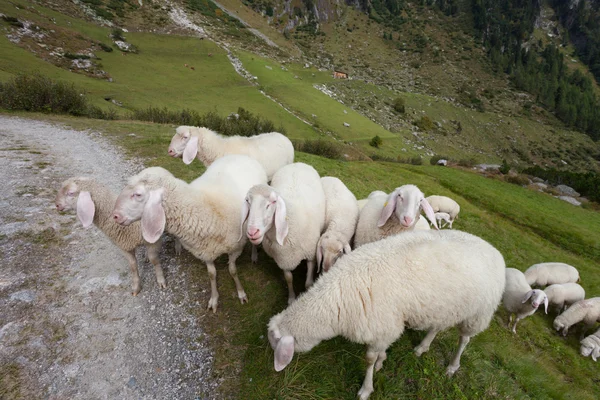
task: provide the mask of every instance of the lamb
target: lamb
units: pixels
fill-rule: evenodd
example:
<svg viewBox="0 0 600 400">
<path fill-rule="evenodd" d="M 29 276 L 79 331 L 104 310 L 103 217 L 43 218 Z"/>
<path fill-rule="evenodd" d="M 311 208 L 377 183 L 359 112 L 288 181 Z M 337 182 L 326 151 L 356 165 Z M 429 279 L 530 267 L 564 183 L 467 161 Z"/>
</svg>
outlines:
<svg viewBox="0 0 600 400">
<path fill-rule="evenodd" d="M 168 152 L 170 156 L 177 157 L 182 156 L 184 163 L 190 164 L 196 157 L 207 167 L 220 157 L 231 154 L 244 154 L 256 159 L 263 167 L 269 180 L 278 169 L 294 161 L 294 149 L 290 140 L 280 133 L 274 132 L 248 137 L 233 136 L 229 137 L 224 137 L 209 129 L 203 127 L 181 126 L 176 129 L 176 133 L 172 138 Z"/>
<path fill-rule="evenodd" d="M 585 299 L 585 290 L 579 285 L 575 283 L 567 283 L 563 284 L 554 284 L 547 287 L 544 290 L 549 300 L 549 304 L 555 306 L 558 310 L 559 313 L 565 310 L 572 304 L 578 301 Z"/>
<path fill-rule="evenodd" d="M 428 350 L 437 333 L 454 326 L 458 327 L 461 336 L 458 350 L 447 369 L 447 374 L 451 376 L 459 369 L 461 355 L 471 338 L 487 328 L 501 299 L 505 281 L 505 264 L 502 255 L 487 242 L 473 235 L 458 231 L 431 231 L 389 237 L 379 241 L 363 245 L 339 260 L 331 271 L 324 275 L 305 293 L 285 310 L 271 318 L 268 327 L 268 339 L 275 352 L 274 365 L 276 371 L 282 371 L 291 361 L 295 351 L 306 352 L 324 340 L 340 335 L 351 341 L 367 345 L 367 372 L 358 396 L 366 400 L 373 391 L 373 370 L 379 371 L 386 357 L 386 349 L 401 336 L 405 328 L 430 331 L 415 350 L 419 355 Z"/>
<path fill-rule="evenodd" d="M 326 205 L 325 196 L 319 175 L 313 167 L 302 163 L 294 163 L 283 167 L 274 174 L 271 186 L 263 184 L 254 186 L 249 190 L 242 208 L 242 222 L 248 221 L 246 235 L 252 244 L 257 245 L 262 243 L 266 253 L 271 256 L 283 271 L 288 288 L 288 303 L 290 304 L 295 300 L 292 272 L 302 260 L 307 260 L 306 288 L 312 286 L 317 244 L 325 225 L 325 211 Z"/>
<path fill-rule="evenodd" d="M 562 331 L 562 335 L 566 336 L 570 327 L 575 324 L 583 321 L 585 325 L 581 336 L 598 321 L 600 321 L 600 297 L 587 299 L 578 301 L 573 304 L 565 311 L 556 317 L 553 323 L 554 328 L 558 331 Z"/>
<path fill-rule="evenodd" d="M 325 196 L 326 202 L 325 224 L 326 230 L 321 236 L 317 244 L 317 271 L 320 267 L 323 261 L 323 272 L 327 272 L 340 256 L 347 254 L 351 251 L 350 243 L 355 231 L 359 213 L 357 201 L 354 195 L 339 178 L 332 177 L 322 177 L 321 181 Z"/>
<path fill-rule="evenodd" d="M 451 218 L 450 214 L 443 212 L 437 212 L 434 214 L 437 222 L 440 228 L 442 228 L 445 226 L 449 226 L 451 230 L 452 228 L 453 221 Z M 442 225 L 442 221 L 446 223 L 443 227 Z"/>
<path fill-rule="evenodd" d="M 229 254 L 228 268 L 236 286 L 239 300 L 243 304 L 248 301 L 247 296 L 237 275 L 236 260 L 242 252 L 246 240 L 240 240 L 240 228 L 241 222 L 239 208 L 248 189 L 255 184 L 266 183 L 266 175 L 263 168 L 256 160 L 244 155 L 231 155 L 223 157 L 211 164 L 204 174 L 189 184 L 174 177 L 165 178 L 159 173 L 166 170 L 159 167 L 148 168 L 128 180 L 128 184 L 121 192 L 115 205 L 113 217 L 119 224 L 127 225 L 141 219 L 142 236 L 149 242 L 154 243 L 165 230 L 179 238 L 184 247 L 196 257 L 206 263 L 211 285 L 211 295 L 207 308 L 216 313 L 218 302 L 218 293 L 216 283 L 215 259 L 223 254 Z"/>
<path fill-rule="evenodd" d="M 428 218 L 437 229 L 433 210 L 425 198 L 423 193 L 414 185 L 404 185 L 396 189 L 386 197 L 381 195 L 374 195 L 360 212 L 359 219 L 357 226 L 354 243 L 356 247 L 378 240 L 391 235 L 414 230 L 416 224 L 419 219 L 421 209 L 424 211 Z"/>
<path fill-rule="evenodd" d="M 433 195 L 426 198 L 429 203 L 434 211 L 435 212 L 444 212 L 449 214 L 452 223 L 457 217 L 460 211 L 460 207 L 458 203 L 454 200 L 445 196 Z"/>
<path fill-rule="evenodd" d="M 548 298 L 544 291 L 537 289 L 533 290 L 526 282 L 524 274 L 519 270 L 512 268 L 507 268 L 505 272 L 506 279 L 505 280 L 506 284 L 502 300 L 505 307 L 509 313 L 509 318 L 508 327 L 512 332 L 516 334 L 516 326 L 519 321 L 535 313 L 540 305 L 544 303 L 546 315 L 548 308 Z M 514 314 L 516 317 L 511 330 L 511 324 L 513 319 Z"/>
<path fill-rule="evenodd" d="M 132 293 L 135 297 L 142 290 L 135 251 L 138 246 L 145 245 L 147 250 L 147 256 L 154 266 L 157 282 L 161 288 L 166 288 L 166 283 L 159 259 L 160 243 L 149 243 L 143 240 L 139 222 L 126 227 L 114 223 L 111 215 L 117 196 L 108 187 L 93 179 L 85 177 L 74 177 L 64 181 L 56 196 L 55 204 L 58 211 L 67 211 L 76 209 L 78 219 L 85 228 L 89 227 L 93 222 L 114 244 L 122 250 L 129 263 L 132 279 Z M 175 249 L 179 253 L 180 247 Z"/>
<path fill-rule="evenodd" d="M 555 284 L 559 284 L 575 282 L 579 282 L 579 274 L 576 268 L 568 264 L 556 262 L 548 262 L 544 263 L 534 264 L 525 271 L 525 276 L 529 285 L 534 286 L 545 286 Z"/>
<path fill-rule="evenodd" d="M 593 361 L 597 361 L 598 357 L 600 357 L 600 329 L 594 333 L 586 337 L 580 342 L 581 344 L 580 351 L 581 355 L 585 357 L 592 356 Z"/>
</svg>

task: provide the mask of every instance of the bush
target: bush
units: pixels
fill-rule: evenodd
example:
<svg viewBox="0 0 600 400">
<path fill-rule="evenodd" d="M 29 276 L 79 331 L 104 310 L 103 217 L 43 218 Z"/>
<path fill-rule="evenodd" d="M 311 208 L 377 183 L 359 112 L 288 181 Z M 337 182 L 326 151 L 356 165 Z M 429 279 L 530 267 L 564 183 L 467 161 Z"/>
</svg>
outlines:
<svg viewBox="0 0 600 400">
<path fill-rule="evenodd" d="M 82 54 L 78 54 L 67 52 L 66 51 L 63 55 L 65 58 L 73 60 L 78 59 L 90 59 L 90 57 L 86 55 Z"/>
<path fill-rule="evenodd" d="M 181 125 L 202 126 L 216 131 L 223 135 L 230 136 L 236 135 L 243 136 L 251 136 L 266 132 L 278 131 L 283 134 L 287 134 L 284 127 L 280 126 L 276 128 L 273 122 L 250 112 L 240 107 L 236 113 L 228 117 L 223 117 L 215 112 L 208 112 L 202 115 L 196 111 L 188 109 L 177 111 L 168 110 L 167 108 L 149 107 L 145 109 L 135 110 L 129 115 L 130 119 L 146 121 L 158 123 L 167 123 Z"/>
<path fill-rule="evenodd" d="M 293 141 L 294 149 L 301 152 L 308 153 L 320 156 L 331 159 L 342 159 L 342 152 L 340 148 L 335 142 L 319 139 L 317 140 L 309 140 L 301 141 L 295 140 Z"/>
<path fill-rule="evenodd" d="M 98 42 L 99 47 L 104 51 L 107 52 L 112 52 L 113 50 L 113 48 L 108 45 L 105 44 L 101 42 Z"/>
<path fill-rule="evenodd" d="M 428 116 L 424 115 L 424 117 L 423 115 L 419 121 L 414 122 L 414 125 L 418 127 L 420 130 L 424 131 L 428 131 L 434 129 L 434 125 L 432 121 Z"/>
<path fill-rule="evenodd" d="M 474 158 L 470 158 L 466 159 L 462 159 L 458 161 L 458 165 L 464 167 L 471 168 L 475 165 L 477 164 L 477 160 Z"/>
<path fill-rule="evenodd" d="M 399 98 L 394 99 L 393 104 L 393 108 L 396 112 L 401 113 L 405 113 L 405 102 L 403 98 L 397 97 Z"/>
<path fill-rule="evenodd" d="M 379 136 L 374 136 L 369 143 L 369 145 L 373 147 L 378 148 L 382 145 L 383 141 Z"/>
<path fill-rule="evenodd" d="M 124 33 L 122 29 L 118 28 L 114 28 L 111 33 L 111 37 L 115 40 L 124 41 L 126 40 L 122 33 Z"/>
<path fill-rule="evenodd" d="M 442 159 L 449 160 L 449 157 L 440 155 L 436 155 L 430 158 L 430 164 L 433 165 L 437 165 L 437 162 Z"/>
<path fill-rule="evenodd" d="M 523 175 L 507 175 L 504 180 L 510 183 L 522 186 L 526 186 L 530 183 L 529 179 L 527 177 Z"/>
<path fill-rule="evenodd" d="M 544 169 L 538 166 L 524 169 L 523 173 L 541 178 L 549 182 L 554 185 L 563 184 L 570 186 L 580 193 L 581 195 L 586 197 L 593 201 L 600 202 L 600 176 L 596 173 L 593 172 L 581 173 L 565 171 L 560 171 L 554 168 Z"/>
<path fill-rule="evenodd" d="M 421 157 L 402 158 L 403 157 L 398 156 L 397 161 L 397 162 L 407 164 L 418 165 L 422 165 L 423 163 L 423 161 Z"/>
<path fill-rule="evenodd" d="M 506 159 L 503 159 L 501 167 L 499 168 L 499 172 L 505 175 L 509 173 L 510 169 L 510 165 L 507 163 Z"/>
</svg>

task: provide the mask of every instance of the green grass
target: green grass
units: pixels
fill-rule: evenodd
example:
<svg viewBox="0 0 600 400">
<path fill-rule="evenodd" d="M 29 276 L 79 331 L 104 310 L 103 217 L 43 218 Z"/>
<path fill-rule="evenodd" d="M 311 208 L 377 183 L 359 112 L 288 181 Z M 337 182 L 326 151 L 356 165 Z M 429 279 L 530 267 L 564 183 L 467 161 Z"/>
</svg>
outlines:
<svg viewBox="0 0 600 400">
<path fill-rule="evenodd" d="M 438 335 L 429 352 L 418 359 L 411 351 L 424 336 L 424 332 L 407 331 L 388 351 L 388 358 L 382 370 L 375 374 L 373 399 L 408 398 L 448 398 L 525 399 L 529 398 L 598 399 L 600 392 L 596 381 L 600 367 L 590 359 L 579 356 L 577 332 L 563 339 L 552 328 L 553 315 L 536 314 L 520 323 L 517 337 L 506 329 L 507 313 L 500 306 L 489 329 L 472 340 L 463 356 L 461 370 L 451 379 L 444 377 L 445 368 L 456 348 L 458 336 L 453 329 Z M 389 190 L 406 183 L 416 183 L 425 193 L 451 196 L 459 202 L 462 210 L 454 227 L 481 236 L 498 248 L 504 256 L 508 266 L 523 270 L 532 264 L 544 261 L 563 261 L 578 267 L 588 298 L 600 293 L 600 275 L 598 271 L 600 244 L 596 239 L 600 226 L 600 213 L 575 207 L 544 194 L 461 170 L 428 166 L 410 166 L 394 163 L 334 161 L 298 152 L 295 160 L 311 164 L 323 175 L 338 176 L 361 199 L 374 189 Z M 207 326 L 207 334 L 215 352 L 214 374 L 223 381 L 221 388 L 224 397 L 251 399 L 354 399 L 363 379 L 366 366 L 363 346 L 338 338 L 324 342 L 308 353 L 296 355 L 290 365 L 281 373 L 273 371 L 273 353 L 266 337 L 266 325 L 270 317 L 286 307 L 286 287 L 281 271 L 261 250 L 258 265 L 251 265 L 249 246 L 238 261 L 239 274 L 250 300 L 245 306 L 238 303 L 234 283 L 228 276 L 225 257 L 217 261 L 220 301 L 218 313 L 214 315 L 202 310 L 208 299 L 208 278 L 201 263 L 188 255 L 180 259 L 182 271 L 190 278 L 191 296 L 197 298 L 202 307 L 189 307 Z M 185 167 L 181 160 L 168 157 L 166 151 L 171 136 L 167 126 L 121 121 L 99 121 L 62 117 L 51 117 L 79 129 L 91 126 L 112 136 L 130 155 L 147 158 L 147 165 L 162 165 L 183 179 L 192 180 L 204 170 L 197 162 Z M 303 290 L 305 267 L 301 265 L 294 273 L 297 293 Z"/>
</svg>

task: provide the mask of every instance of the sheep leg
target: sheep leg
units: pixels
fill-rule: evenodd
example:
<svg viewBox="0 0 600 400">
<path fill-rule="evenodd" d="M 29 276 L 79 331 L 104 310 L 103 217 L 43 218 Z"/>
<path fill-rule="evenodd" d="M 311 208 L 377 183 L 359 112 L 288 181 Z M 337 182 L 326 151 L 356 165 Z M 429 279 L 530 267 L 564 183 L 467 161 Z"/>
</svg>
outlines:
<svg viewBox="0 0 600 400">
<path fill-rule="evenodd" d="M 235 283 L 238 295 L 239 301 L 240 299 L 241 304 L 247 303 L 248 299 L 243 287 L 237 275 L 236 260 L 242 252 L 238 253 L 229 255 L 229 262 L 228 264 L 229 272 L 233 279 Z"/>
<path fill-rule="evenodd" d="M 135 249 L 130 251 L 125 251 L 123 252 L 128 261 L 130 269 L 132 281 L 132 295 L 137 296 L 141 290 L 141 284 L 138 269 L 137 260 L 135 254 Z"/>
<path fill-rule="evenodd" d="M 212 309 L 213 313 L 216 313 L 218 302 L 219 296 L 216 283 L 216 278 L 217 272 L 213 261 L 206 263 L 208 273 L 210 281 L 211 287 L 211 295 L 210 299 L 208 303 L 207 309 Z"/>
<path fill-rule="evenodd" d="M 383 363 L 387 358 L 386 350 L 381 352 L 379 352 L 376 363 L 375 364 L 375 370 L 376 372 L 380 370 L 382 368 L 383 364 Z"/>
<path fill-rule="evenodd" d="M 313 275 L 314 277 L 315 260 L 307 260 L 307 275 L 305 285 L 306 289 L 307 289 L 312 286 L 314 282 Z"/>
<path fill-rule="evenodd" d="M 419 356 L 428 351 L 431 344 L 434 339 L 439 331 L 440 330 L 431 329 L 427 334 L 425 338 L 422 341 L 414 350 L 416 355 Z"/>
<path fill-rule="evenodd" d="M 253 264 L 257 264 L 258 258 L 258 249 L 256 245 L 252 245 L 252 249 L 251 260 Z"/>
<path fill-rule="evenodd" d="M 160 244 L 155 244 L 150 245 L 150 244 L 146 246 L 146 250 L 150 261 L 153 264 L 156 278 L 158 283 L 161 288 L 166 288 L 166 282 L 160 262 L 159 254 L 160 250 Z"/>
<path fill-rule="evenodd" d="M 462 354 L 470 340 L 470 336 L 461 335 L 459 343 L 459 347 L 457 352 L 454 358 L 447 368 L 446 375 L 450 377 L 454 375 L 455 372 L 459 369 L 460 365 L 460 359 Z"/>
<path fill-rule="evenodd" d="M 517 324 L 522 318 L 517 315 L 516 317 L 511 331 L 515 334 L 516 334 L 516 328 Z"/>
<path fill-rule="evenodd" d="M 284 271 L 284 275 L 288 288 L 288 305 L 292 304 L 294 302 L 295 298 L 295 294 L 293 286 L 293 276 L 291 271 Z"/>
<path fill-rule="evenodd" d="M 358 393 L 360 400 L 365 400 L 372 394 L 373 390 L 373 379 L 374 367 L 376 362 L 378 358 L 379 352 L 369 347 L 367 350 L 366 358 L 367 362 L 367 369 L 364 381 L 362 386 Z"/>
<path fill-rule="evenodd" d="M 182 246 L 181 241 L 177 238 L 175 238 L 174 244 L 175 250 L 175 254 L 178 256 L 180 256 L 182 251 Z"/>
</svg>

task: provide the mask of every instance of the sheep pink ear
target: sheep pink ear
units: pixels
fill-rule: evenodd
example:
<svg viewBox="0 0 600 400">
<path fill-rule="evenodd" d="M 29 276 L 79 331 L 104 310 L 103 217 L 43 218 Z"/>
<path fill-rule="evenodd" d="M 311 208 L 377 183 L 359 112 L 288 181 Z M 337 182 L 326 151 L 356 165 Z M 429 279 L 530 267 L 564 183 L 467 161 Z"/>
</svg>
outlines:
<svg viewBox="0 0 600 400">
<path fill-rule="evenodd" d="M 166 223 L 166 218 L 163 206 L 162 205 L 162 199 L 163 189 L 151 190 L 148 194 L 148 199 L 145 204 L 144 207 L 141 221 L 143 238 L 150 243 L 155 243 L 161 236 L 164 231 Z"/>
<path fill-rule="evenodd" d="M 283 336 L 278 342 L 275 350 L 274 363 L 275 370 L 278 372 L 284 369 L 291 361 L 293 357 L 294 353 L 294 338 L 291 336 Z"/>
<path fill-rule="evenodd" d="M 390 217 L 394 211 L 396 207 L 398 195 L 396 191 L 393 191 L 388 197 L 388 198 L 381 213 L 380 218 L 378 222 L 378 227 L 382 227 L 387 221 Z"/>
<path fill-rule="evenodd" d="M 420 203 L 423 210 L 428 218 L 435 228 L 436 230 L 440 230 L 437 224 L 434 211 L 432 207 L 429 203 L 425 198 L 423 198 Z"/>
<path fill-rule="evenodd" d="M 238 243 L 241 240 L 244 234 L 243 226 L 249 215 L 249 204 L 245 199 L 243 202 L 241 214 L 240 237 L 239 235 Z"/>
<path fill-rule="evenodd" d="M 278 194 L 276 202 L 275 221 L 276 234 L 276 238 L 279 245 L 283 245 L 284 241 L 288 234 L 288 228 L 286 206 L 284 200 Z"/>
<path fill-rule="evenodd" d="M 525 303 L 530 299 L 534 292 L 532 291 L 534 290 L 532 290 L 528 291 L 525 295 L 525 296 L 522 302 L 523 303 Z"/>
<path fill-rule="evenodd" d="M 344 254 L 348 254 L 351 253 L 352 250 L 350 244 L 348 243 L 347 242 L 344 246 L 343 250 Z"/>
<path fill-rule="evenodd" d="M 194 136 L 192 136 L 187 143 L 182 156 L 183 162 L 187 165 L 189 165 L 196 157 L 198 150 L 198 137 Z"/>
<path fill-rule="evenodd" d="M 548 314 L 548 297 L 546 296 L 544 300 L 545 312 L 545 314 Z"/>
<path fill-rule="evenodd" d="M 89 192 L 85 191 L 81 191 L 79 194 L 76 207 L 77 207 L 77 216 L 84 228 L 88 227 L 92 224 L 95 212 L 95 205 L 93 201 Z"/>
</svg>

